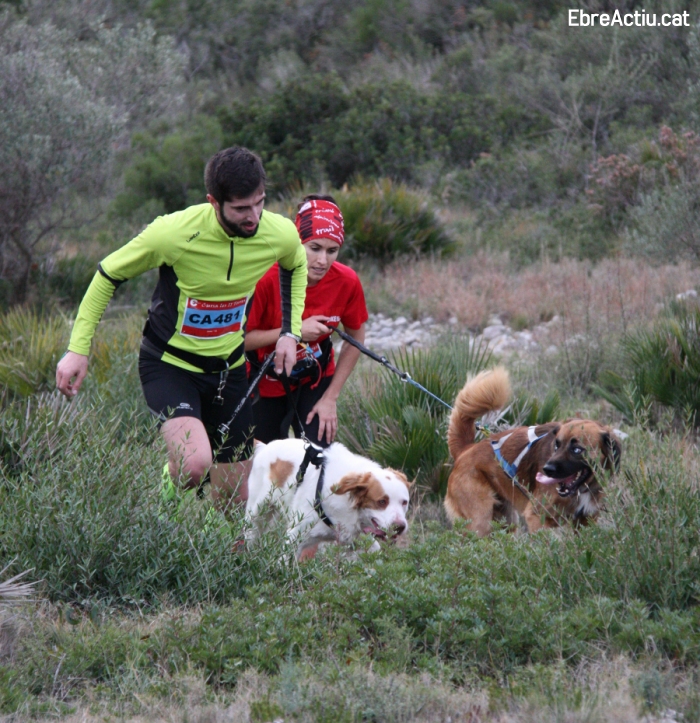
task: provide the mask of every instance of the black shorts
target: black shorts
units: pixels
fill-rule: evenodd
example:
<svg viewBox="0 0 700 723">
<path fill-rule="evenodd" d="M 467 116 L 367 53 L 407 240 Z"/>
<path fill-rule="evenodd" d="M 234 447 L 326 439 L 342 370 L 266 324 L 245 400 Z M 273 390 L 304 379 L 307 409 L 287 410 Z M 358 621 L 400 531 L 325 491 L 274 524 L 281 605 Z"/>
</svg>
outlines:
<svg viewBox="0 0 700 723">
<path fill-rule="evenodd" d="M 245 364 L 230 370 L 222 395 L 224 400 L 222 405 L 213 404 L 220 382 L 220 375 L 216 373 L 201 373 L 191 372 L 163 361 L 142 345 L 139 357 L 139 376 L 148 407 L 161 424 L 168 419 L 179 417 L 193 417 L 202 421 L 209 437 L 215 461 L 223 463 L 250 458 L 253 447 L 253 427 L 252 406 L 249 398 L 238 413 L 224 441 L 217 430 L 222 423 L 228 423 L 236 407 L 245 394 L 248 386 Z"/>
<path fill-rule="evenodd" d="M 297 438 L 301 436 L 301 426 L 291 406 L 291 404 L 286 395 L 275 397 L 259 397 L 253 406 L 253 416 L 255 424 L 255 438 L 267 444 L 274 439 L 283 439 L 289 437 L 289 428 L 292 427 Z M 307 437 L 313 442 L 324 448 L 330 445 L 323 436 L 323 440 L 318 439 L 319 427 L 318 415 L 315 415 L 310 424 L 305 423 L 306 418 L 313 407 L 329 387 L 333 377 L 323 377 L 316 388 L 312 389 L 310 384 L 302 385 L 291 393 L 295 399 L 297 411 Z"/>
</svg>

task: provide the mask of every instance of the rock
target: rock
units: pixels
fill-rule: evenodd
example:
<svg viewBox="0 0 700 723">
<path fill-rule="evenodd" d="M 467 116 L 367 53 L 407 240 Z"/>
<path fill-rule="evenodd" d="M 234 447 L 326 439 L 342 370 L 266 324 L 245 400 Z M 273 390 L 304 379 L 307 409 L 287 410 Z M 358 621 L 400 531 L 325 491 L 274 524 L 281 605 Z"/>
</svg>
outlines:
<svg viewBox="0 0 700 723">
<path fill-rule="evenodd" d="M 502 324 L 488 326 L 483 330 L 482 335 L 483 339 L 488 341 L 496 339 L 497 337 L 509 334 L 510 330 Z"/>
</svg>

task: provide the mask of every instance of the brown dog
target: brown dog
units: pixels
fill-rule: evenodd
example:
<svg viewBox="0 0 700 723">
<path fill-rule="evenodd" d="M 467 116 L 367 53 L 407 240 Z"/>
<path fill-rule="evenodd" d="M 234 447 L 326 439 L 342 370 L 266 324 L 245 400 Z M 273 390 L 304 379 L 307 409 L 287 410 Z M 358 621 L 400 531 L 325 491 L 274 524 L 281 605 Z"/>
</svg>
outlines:
<svg viewBox="0 0 700 723">
<path fill-rule="evenodd" d="M 463 518 L 470 521 L 470 528 L 480 536 L 488 535 L 493 520 L 517 521 L 516 513 L 523 518 L 530 532 L 546 527 L 557 527 L 567 520 L 581 526 L 596 517 L 601 508 L 603 492 L 593 468 L 618 470 L 621 453 L 620 443 L 609 428 L 591 420 L 573 419 L 530 427 L 520 427 L 495 434 L 475 444 L 475 421 L 488 412 L 504 408 L 512 395 L 507 371 L 500 367 L 479 374 L 465 385 L 457 396 L 448 429 L 448 445 L 455 462 L 450 476 L 444 505 L 449 519 Z"/>
</svg>

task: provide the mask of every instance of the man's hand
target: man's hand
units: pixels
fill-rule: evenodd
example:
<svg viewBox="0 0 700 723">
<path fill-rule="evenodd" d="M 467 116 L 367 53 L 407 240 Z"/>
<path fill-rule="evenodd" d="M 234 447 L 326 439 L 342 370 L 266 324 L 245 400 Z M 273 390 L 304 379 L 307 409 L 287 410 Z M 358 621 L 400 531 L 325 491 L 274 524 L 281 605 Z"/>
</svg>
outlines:
<svg viewBox="0 0 700 723">
<path fill-rule="evenodd" d="M 320 336 L 325 335 L 331 332 L 331 330 L 326 324 L 328 317 L 321 315 L 313 315 L 302 321 L 302 341 L 307 342 L 315 342 Z"/>
<path fill-rule="evenodd" d="M 74 352 L 68 351 L 58 363 L 56 373 L 56 388 L 68 398 L 74 397 L 78 392 L 83 381 L 87 374 L 88 366 L 88 357 Z"/>
<path fill-rule="evenodd" d="M 275 371 L 279 376 L 284 368 L 285 375 L 289 376 L 296 362 L 296 351 L 297 343 L 292 337 L 286 336 L 281 336 L 277 342 L 275 350 L 275 358 L 274 363 L 275 367 Z"/>
</svg>

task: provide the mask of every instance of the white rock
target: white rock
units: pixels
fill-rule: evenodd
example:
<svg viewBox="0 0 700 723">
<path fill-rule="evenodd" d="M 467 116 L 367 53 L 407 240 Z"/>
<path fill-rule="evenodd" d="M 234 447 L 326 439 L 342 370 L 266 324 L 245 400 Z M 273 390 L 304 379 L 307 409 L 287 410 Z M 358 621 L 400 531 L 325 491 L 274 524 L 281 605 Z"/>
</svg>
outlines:
<svg viewBox="0 0 700 723">
<path fill-rule="evenodd" d="M 482 336 L 485 340 L 489 341 L 501 336 L 505 335 L 509 333 L 509 329 L 502 324 L 486 326 L 482 332 Z"/>
<path fill-rule="evenodd" d="M 676 295 L 676 299 L 680 301 L 685 300 L 692 298 L 697 298 L 698 294 L 695 289 L 689 289 L 684 292 L 682 292 Z"/>
<path fill-rule="evenodd" d="M 448 322 L 450 325 L 454 325 L 458 324 L 458 320 L 457 316 L 451 316 L 448 321 Z"/>
</svg>

